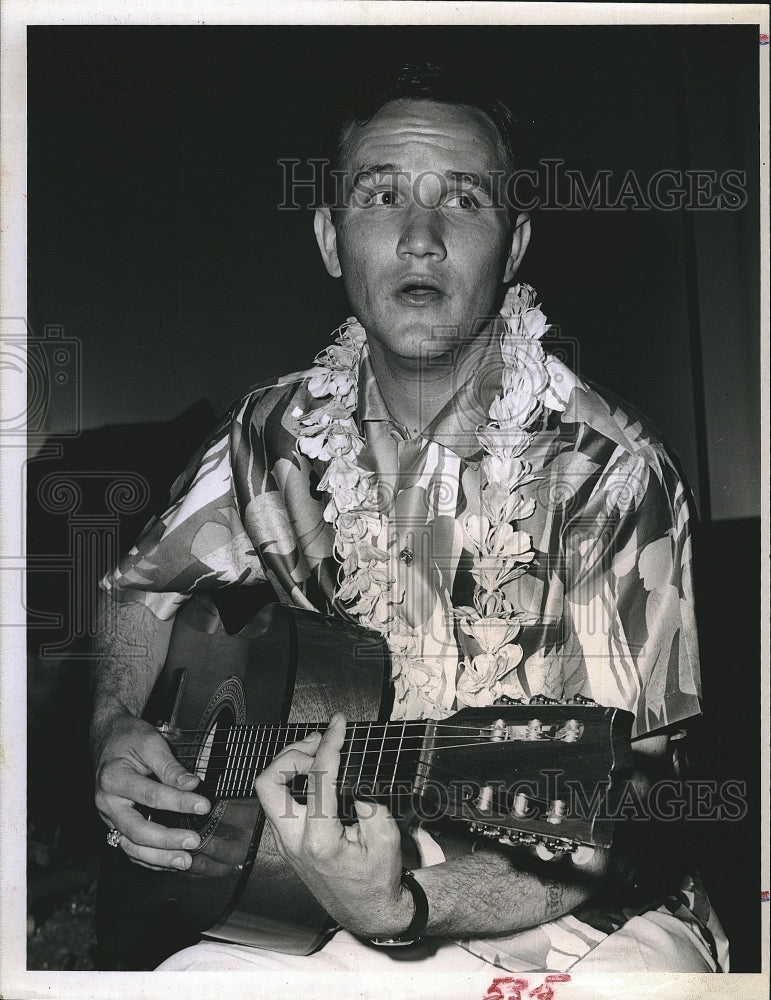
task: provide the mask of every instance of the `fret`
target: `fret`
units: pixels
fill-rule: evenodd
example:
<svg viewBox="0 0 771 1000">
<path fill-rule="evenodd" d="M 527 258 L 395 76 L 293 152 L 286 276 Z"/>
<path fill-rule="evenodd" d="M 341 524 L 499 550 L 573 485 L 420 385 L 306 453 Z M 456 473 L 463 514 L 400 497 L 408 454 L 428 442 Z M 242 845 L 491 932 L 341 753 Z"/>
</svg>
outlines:
<svg viewBox="0 0 771 1000">
<path fill-rule="evenodd" d="M 266 751 L 265 767 L 269 766 L 275 758 L 279 750 L 280 735 L 278 726 L 274 725 L 269 727 L 269 736 Z"/>
<path fill-rule="evenodd" d="M 385 748 L 386 735 L 388 731 L 388 727 L 383 725 L 383 730 L 381 738 L 381 744 L 376 763 L 372 784 L 372 788 L 373 794 L 377 794 L 377 784 L 380 767 L 382 763 L 382 759 Z"/>
<path fill-rule="evenodd" d="M 396 752 L 396 761 L 395 761 L 391 778 L 390 793 L 393 794 L 402 749 L 406 730 L 407 723 L 405 719 L 402 723 L 402 727 L 398 745 Z"/>
<path fill-rule="evenodd" d="M 340 779 L 340 787 L 344 788 L 346 785 L 351 756 L 351 754 L 356 732 L 356 724 L 354 723 L 351 727 L 350 731 L 351 733 L 350 738 L 348 738 L 348 747 L 345 760 L 342 771 L 342 775 Z"/>
<path fill-rule="evenodd" d="M 246 798 L 251 796 L 256 773 L 257 761 L 255 751 L 257 739 L 257 730 L 255 726 L 250 726 L 247 742 L 247 752 L 248 760 L 245 769 L 245 778 L 242 793 Z"/>
<path fill-rule="evenodd" d="M 363 779 L 367 755 L 370 747 L 371 733 L 373 723 L 369 722 L 367 729 L 367 733 L 364 742 L 364 748 L 362 752 L 362 757 L 359 769 L 359 775 L 358 780 L 356 783 L 357 787 L 363 783 Z"/>
<path fill-rule="evenodd" d="M 263 724 L 258 727 L 260 735 L 259 744 L 257 754 L 257 774 L 261 773 L 267 765 L 267 743 L 269 740 L 269 727 Z"/>
<path fill-rule="evenodd" d="M 230 776 L 231 762 L 230 752 L 233 740 L 233 730 L 232 727 L 227 731 L 224 748 L 224 754 L 225 760 L 223 768 L 218 780 L 218 793 L 219 797 L 223 797 L 227 794 L 228 784 Z"/>
<path fill-rule="evenodd" d="M 232 797 L 237 793 L 238 781 L 240 770 L 240 750 L 243 733 L 243 728 L 240 726 L 233 726 L 231 730 L 234 734 L 232 751 L 231 752 L 231 775 L 227 791 L 228 797 Z"/>
<path fill-rule="evenodd" d="M 242 726 L 238 726 L 236 739 L 235 760 L 236 764 L 233 785 L 232 796 L 237 797 L 241 794 L 241 789 L 243 778 L 243 772 L 245 760 L 245 747 L 247 734 L 246 727 Z"/>
</svg>

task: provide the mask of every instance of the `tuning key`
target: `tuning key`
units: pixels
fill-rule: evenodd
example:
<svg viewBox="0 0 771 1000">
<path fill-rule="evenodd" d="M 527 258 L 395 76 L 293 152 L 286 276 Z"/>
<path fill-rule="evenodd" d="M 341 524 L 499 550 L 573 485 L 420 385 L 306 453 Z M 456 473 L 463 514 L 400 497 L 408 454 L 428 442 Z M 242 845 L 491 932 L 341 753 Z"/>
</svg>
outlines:
<svg viewBox="0 0 771 1000">
<path fill-rule="evenodd" d="M 481 812 L 492 812 L 493 808 L 493 795 L 494 791 L 491 785 L 483 785 L 474 803 L 477 809 Z"/>
<path fill-rule="evenodd" d="M 566 815 L 566 803 L 562 800 L 556 799 L 551 802 L 550 807 L 546 814 L 547 821 L 551 824 L 560 824 Z"/>
<path fill-rule="evenodd" d="M 570 704 L 581 705 L 591 707 L 599 707 L 598 703 L 594 699 L 580 694 L 577 694 L 566 700 L 566 704 Z"/>
<path fill-rule="evenodd" d="M 527 725 L 524 737 L 527 740 L 539 740 L 541 737 L 543 727 L 541 721 L 537 718 L 529 721 Z"/>
<path fill-rule="evenodd" d="M 516 817 L 523 818 L 527 816 L 530 809 L 530 806 L 528 796 L 524 793 L 517 793 L 514 798 L 511 810 L 512 815 Z"/>
<path fill-rule="evenodd" d="M 568 719 L 564 724 L 556 736 L 564 742 L 575 742 L 579 740 L 583 732 L 584 726 L 579 720 L 573 719 Z"/>
</svg>

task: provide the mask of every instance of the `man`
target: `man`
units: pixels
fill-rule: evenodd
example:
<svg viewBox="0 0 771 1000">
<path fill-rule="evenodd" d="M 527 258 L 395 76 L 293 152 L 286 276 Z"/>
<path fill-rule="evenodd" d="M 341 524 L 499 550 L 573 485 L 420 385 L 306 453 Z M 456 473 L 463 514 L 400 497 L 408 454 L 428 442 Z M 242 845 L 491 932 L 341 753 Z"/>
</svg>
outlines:
<svg viewBox="0 0 771 1000">
<path fill-rule="evenodd" d="M 93 741 L 97 772 L 96 802 L 114 845 L 145 866 L 188 868 L 200 838 L 189 830 L 169 830 L 143 818 L 135 803 L 182 813 L 206 812 L 210 807 L 157 732 L 138 718 L 164 661 L 176 609 L 192 592 L 268 582 L 283 602 L 344 615 L 382 633 L 392 652 L 395 718 L 442 718 L 463 705 L 486 705 L 501 697 L 586 695 L 635 713 L 636 787 L 642 791 L 665 764 L 672 727 L 698 712 L 698 665 L 692 609 L 687 496 L 663 447 L 639 419 L 597 393 L 540 347 L 546 321 L 528 285 L 506 290 L 528 249 L 530 219 L 506 202 L 507 181 L 515 169 L 509 112 L 477 87 L 431 67 L 407 68 L 365 92 L 337 131 L 335 201 L 315 214 L 316 238 L 329 275 L 342 278 L 354 317 L 312 369 L 255 390 L 238 403 L 176 486 L 174 501 L 109 580 L 118 627 L 96 671 Z M 504 848 L 448 858 L 424 832 L 416 833 L 425 866 L 403 879 L 399 828 L 384 806 L 360 803 L 353 828 L 313 806 L 315 796 L 329 802 L 338 770 L 346 720 L 336 714 L 325 731 L 288 748 L 256 781 L 261 804 L 287 861 L 342 929 L 317 955 L 301 959 L 219 944 L 199 945 L 161 968 L 248 968 L 325 974 L 365 965 L 382 973 L 436 978 L 443 969 L 468 978 L 472 996 L 498 966 L 513 971 L 713 971 L 727 966 L 719 926 L 697 881 L 629 902 L 620 873 L 628 860 L 599 851 L 567 873 Z M 308 810 L 292 809 L 287 783 L 292 772 L 310 773 Z M 426 938 L 397 964 L 382 944 Z M 142 643 L 150 650 L 143 661 L 131 654 Z"/>
</svg>

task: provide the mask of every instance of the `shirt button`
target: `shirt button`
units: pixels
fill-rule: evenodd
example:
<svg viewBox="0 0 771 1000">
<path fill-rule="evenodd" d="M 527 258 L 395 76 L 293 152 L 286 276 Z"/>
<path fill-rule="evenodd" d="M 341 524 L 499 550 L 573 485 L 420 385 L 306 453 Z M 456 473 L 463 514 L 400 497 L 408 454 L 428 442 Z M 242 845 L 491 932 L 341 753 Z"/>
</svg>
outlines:
<svg viewBox="0 0 771 1000">
<path fill-rule="evenodd" d="M 404 547 L 399 554 L 399 558 L 403 564 L 407 566 L 411 565 L 414 559 L 414 554 L 409 548 Z"/>
</svg>

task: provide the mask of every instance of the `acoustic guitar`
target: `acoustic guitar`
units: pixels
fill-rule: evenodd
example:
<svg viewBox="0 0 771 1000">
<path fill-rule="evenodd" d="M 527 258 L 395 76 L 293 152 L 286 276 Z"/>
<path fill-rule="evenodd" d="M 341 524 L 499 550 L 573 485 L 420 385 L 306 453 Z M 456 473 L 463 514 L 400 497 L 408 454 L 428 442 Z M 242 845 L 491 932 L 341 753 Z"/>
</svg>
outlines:
<svg viewBox="0 0 771 1000">
<path fill-rule="evenodd" d="M 551 854 L 570 853 L 581 845 L 608 847 L 612 836 L 612 805 L 631 766 L 631 714 L 578 697 L 563 703 L 541 698 L 462 710 L 441 721 L 390 721 L 392 694 L 387 646 L 381 636 L 339 619 L 275 604 L 267 605 L 242 626 L 243 616 L 197 597 L 178 612 L 164 669 L 144 716 L 158 726 L 179 760 L 202 779 L 198 789 L 213 805 L 206 817 L 156 812 L 151 818 L 167 826 L 195 828 L 202 841 L 187 872 L 153 871 L 131 863 L 122 850 L 105 851 L 97 896 L 96 924 L 104 968 L 149 968 L 202 936 L 297 954 L 308 954 L 322 943 L 331 927 L 328 915 L 280 856 L 253 789 L 254 779 L 284 746 L 324 726 L 335 710 L 360 721 L 350 723 L 342 752 L 337 805 L 343 822 L 353 821 L 353 795 L 387 801 L 402 826 L 460 824 L 471 834 L 513 846 L 531 846 Z M 304 782 L 297 781 L 292 791 L 301 802 Z"/>
</svg>

